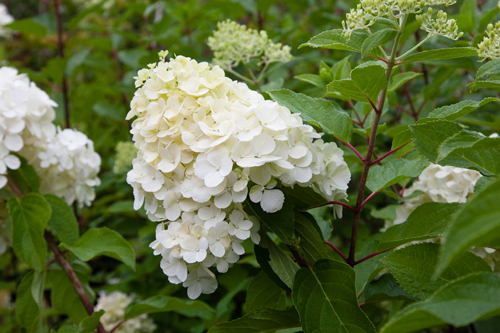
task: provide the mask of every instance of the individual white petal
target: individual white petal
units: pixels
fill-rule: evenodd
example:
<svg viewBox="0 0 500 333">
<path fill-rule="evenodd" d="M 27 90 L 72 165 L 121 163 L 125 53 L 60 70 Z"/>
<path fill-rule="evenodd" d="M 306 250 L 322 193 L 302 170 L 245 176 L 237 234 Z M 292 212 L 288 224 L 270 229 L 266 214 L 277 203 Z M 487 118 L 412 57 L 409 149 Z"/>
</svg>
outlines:
<svg viewBox="0 0 500 333">
<path fill-rule="evenodd" d="M 278 211 L 283 207 L 284 199 L 285 199 L 284 195 L 282 191 L 277 189 L 272 189 L 274 190 L 264 190 L 264 192 L 262 196 L 262 200 L 260 202 L 262 208 L 265 212 L 270 213 L 274 213 Z"/>
</svg>

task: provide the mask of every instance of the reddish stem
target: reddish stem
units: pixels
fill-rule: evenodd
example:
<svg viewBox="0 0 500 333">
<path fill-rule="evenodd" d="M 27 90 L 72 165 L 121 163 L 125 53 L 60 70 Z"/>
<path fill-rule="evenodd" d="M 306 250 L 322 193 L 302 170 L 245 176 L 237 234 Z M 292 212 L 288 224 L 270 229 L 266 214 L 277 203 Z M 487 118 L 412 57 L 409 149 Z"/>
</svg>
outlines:
<svg viewBox="0 0 500 333">
<path fill-rule="evenodd" d="M 411 116 L 413 116 L 413 114 L 401 106 L 400 105 L 396 105 L 396 108 L 401 111 Z"/>
<path fill-rule="evenodd" d="M 383 251 L 375 252 L 359 260 L 355 261 L 354 265 L 360 264 L 361 263 L 373 257 L 386 252 L 391 250 L 395 248 L 393 247 L 394 248 L 387 249 Z"/>
<path fill-rule="evenodd" d="M 383 58 L 375 56 L 370 54 L 365 54 L 367 55 L 374 58 L 379 60 L 382 61 L 387 64 L 389 62 Z"/>
<path fill-rule="evenodd" d="M 332 201 L 319 205 L 315 206 L 304 209 L 304 210 L 308 210 L 320 207 L 326 206 L 331 204 L 335 204 L 340 205 L 349 209 L 354 212 L 355 212 L 355 209 L 347 204 L 343 202 L 337 201 Z"/>
<path fill-rule="evenodd" d="M 342 140 L 338 138 L 337 139 L 352 150 L 361 160 L 362 161 L 364 162 L 364 158 L 363 157 L 351 144 Z"/>
<path fill-rule="evenodd" d="M 382 160 L 386 158 L 388 156 L 402 148 L 411 142 L 412 141 L 409 141 L 407 142 L 401 146 L 397 148 L 391 150 L 385 154 L 375 160 L 371 162 L 371 165 L 378 163 Z"/>
<path fill-rule="evenodd" d="M 325 244 L 327 244 L 329 246 L 336 252 L 347 262 L 347 257 L 337 248 L 330 242 L 325 240 Z"/>
<path fill-rule="evenodd" d="M 354 111 L 355 114 L 358 120 L 358 123 L 362 123 L 361 119 L 356 109 L 355 108 L 355 107 L 351 100 L 347 101 L 347 102 Z M 363 126 L 361 125 L 360 125 L 361 127 Z"/>
<path fill-rule="evenodd" d="M 370 194 L 363 202 L 361 206 L 362 209 L 366 203 L 374 196 L 380 192 L 374 192 Z"/>
<path fill-rule="evenodd" d="M 118 329 L 125 321 L 126 320 L 122 320 L 118 322 L 109 332 L 110 333 L 112 333 Z"/>
</svg>

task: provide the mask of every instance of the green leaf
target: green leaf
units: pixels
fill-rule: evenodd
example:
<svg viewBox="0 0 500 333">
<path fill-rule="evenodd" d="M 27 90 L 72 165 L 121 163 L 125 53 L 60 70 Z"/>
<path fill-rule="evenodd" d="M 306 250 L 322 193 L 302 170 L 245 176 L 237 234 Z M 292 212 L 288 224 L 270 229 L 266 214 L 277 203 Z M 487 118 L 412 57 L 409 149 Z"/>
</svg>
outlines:
<svg viewBox="0 0 500 333">
<path fill-rule="evenodd" d="M 500 80 L 485 80 L 483 81 L 475 81 L 469 84 L 469 85 L 471 92 L 477 91 L 479 89 L 483 88 L 495 90 L 500 90 Z"/>
<path fill-rule="evenodd" d="M 464 130 L 458 123 L 440 119 L 423 119 L 409 127 L 413 134 L 413 141 L 418 152 L 434 163 L 442 165 L 451 165 L 457 167 L 473 169 L 478 171 L 487 176 L 494 175 L 500 173 L 500 149 L 495 148 L 500 142 L 499 138 L 487 138 L 476 132 Z"/>
<path fill-rule="evenodd" d="M 469 275 L 456 280 L 448 284 L 441 289 L 428 299 L 422 302 L 417 302 L 410 305 L 395 315 L 381 328 L 380 333 L 401 333 L 412 332 L 446 324 L 450 324 L 458 327 L 467 325 L 474 322 L 500 315 L 500 278 L 492 273 L 479 273 Z"/>
<path fill-rule="evenodd" d="M 316 125 L 322 129 L 325 133 L 334 135 L 344 141 L 349 142 L 352 135 L 352 124 L 351 119 L 348 113 L 344 111 L 337 105 L 329 101 L 323 99 L 310 97 L 306 95 L 298 93 L 285 89 L 273 91 L 268 92 L 272 99 L 279 103 L 279 104 L 288 108 L 295 113 L 300 113 L 303 119 Z"/>
<path fill-rule="evenodd" d="M 32 34 L 41 37 L 45 37 L 47 33 L 47 31 L 46 27 L 32 20 L 33 19 L 25 18 L 27 19 L 16 20 L 11 23 L 4 26 L 4 28 L 8 28 L 25 34 Z"/>
<path fill-rule="evenodd" d="M 315 191 L 310 187 L 293 186 L 295 187 L 284 187 L 281 189 L 285 194 L 287 198 L 291 201 L 293 205 L 296 210 L 306 210 L 312 207 L 324 204 L 329 201 L 320 194 Z"/>
<path fill-rule="evenodd" d="M 376 251 L 383 251 L 409 242 L 423 240 L 443 236 L 447 229 L 448 225 L 452 219 L 455 212 L 459 209 L 461 204 L 457 203 L 444 203 L 431 202 L 425 203 L 418 207 L 413 211 L 405 222 L 388 228 L 383 234 Z"/>
<path fill-rule="evenodd" d="M 204 302 L 196 300 L 184 300 L 179 298 L 161 295 L 157 295 L 145 300 L 139 301 L 135 301 L 127 306 L 124 316 L 124 319 L 134 318 L 143 314 L 173 311 L 205 311 L 214 312 L 214 310 Z"/>
<path fill-rule="evenodd" d="M 246 302 L 246 310 L 249 311 L 264 307 L 279 310 L 284 310 L 286 307 L 286 292 L 275 284 L 271 279 L 264 271 L 260 271 L 252 280 L 247 291 Z"/>
<path fill-rule="evenodd" d="M 405 145 L 404 147 L 395 152 L 396 157 L 398 158 L 405 155 L 406 154 L 412 150 L 415 149 L 413 142 L 407 143 L 412 140 L 412 134 L 409 128 L 406 129 L 395 136 L 392 142 L 391 150 L 393 150 Z"/>
<path fill-rule="evenodd" d="M 432 243 L 421 243 L 405 247 L 390 254 L 382 260 L 385 266 L 396 279 L 401 286 L 411 294 L 422 299 L 427 299 L 435 292 L 450 281 L 462 276 L 481 271 L 491 272 L 491 268 L 485 260 L 470 252 L 463 253 L 456 257 L 447 269 L 441 273 L 436 280 L 433 280 L 433 275 L 437 262 L 440 245 Z"/>
<path fill-rule="evenodd" d="M 469 23 L 465 26 L 460 26 L 460 28 L 471 32 L 475 29 L 476 22 L 477 0 L 465 0 L 462 5 L 460 11 L 460 15 L 468 18 L 467 23 Z"/>
<path fill-rule="evenodd" d="M 111 120 L 119 121 L 124 119 L 125 115 L 125 111 L 124 109 L 121 105 L 113 104 L 105 102 L 99 102 L 95 104 L 94 103 L 93 108 L 94 112 L 101 116 L 102 116 Z"/>
<path fill-rule="evenodd" d="M 381 62 L 366 62 L 353 69 L 351 72 L 351 77 L 348 79 L 338 80 L 334 81 L 327 86 L 327 90 L 331 92 L 338 91 L 346 100 L 354 100 L 368 103 L 372 102 L 375 104 L 380 92 L 387 87 L 386 68 Z"/>
<path fill-rule="evenodd" d="M 44 238 L 44 230 L 51 214 L 51 208 L 41 195 L 32 193 L 18 198 L 11 197 L 8 201 L 8 208 L 10 216 L 12 220 L 12 246 L 17 256 L 25 263 L 36 270 L 45 270 L 45 266 L 47 254 L 47 245 Z"/>
<path fill-rule="evenodd" d="M 115 231 L 114 231 L 105 227 L 101 228 L 91 228 L 77 241 L 72 245 L 63 243 L 63 245 L 76 255 L 81 261 L 88 261 L 97 256 L 104 255 L 118 260 L 135 270 L 135 255 L 134 251 L 128 242 L 119 234 Z"/>
<path fill-rule="evenodd" d="M 303 74 L 295 76 L 295 78 L 301 81 L 307 82 L 315 86 L 323 88 L 325 87 L 325 84 L 319 75 L 313 74 Z"/>
<path fill-rule="evenodd" d="M 335 29 L 333 30 L 325 31 L 313 37 L 306 43 L 300 45 L 299 48 L 305 47 L 322 48 L 351 51 L 361 52 L 362 45 L 364 41 L 368 36 L 368 34 L 363 32 L 357 31 L 353 31 L 351 36 L 349 40 L 348 40 L 342 35 L 343 31 L 342 29 Z"/>
<path fill-rule="evenodd" d="M 312 264 L 318 260 L 325 258 L 328 258 L 328 254 L 326 250 L 325 244 L 322 238 L 321 230 L 312 216 L 308 214 L 308 217 L 301 213 L 296 213 L 295 224 L 295 234 L 300 240 L 299 246 L 304 253 L 304 258 L 308 263 Z"/>
<path fill-rule="evenodd" d="M 105 312 L 104 310 L 100 310 L 85 318 L 79 323 L 78 333 L 93 333 L 97 327 L 100 319 Z"/>
<path fill-rule="evenodd" d="M 297 311 L 293 308 L 282 311 L 264 308 L 261 308 L 253 311 L 238 319 L 228 322 L 221 323 L 214 326 L 209 329 L 208 333 L 235 333 L 233 332 L 244 333 L 274 332 L 277 330 L 296 327 L 300 327 L 299 316 L 298 318 Z"/>
<path fill-rule="evenodd" d="M 484 99 L 480 102 L 470 100 L 462 101 L 458 103 L 446 106 L 441 107 L 434 110 L 428 115 L 428 118 L 443 118 L 452 121 L 460 118 L 464 116 L 482 106 L 488 103 L 493 102 L 499 102 L 500 100 L 498 98 L 490 97 Z"/>
<path fill-rule="evenodd" d="M 78 223 L 74 215 L 73 211 L 63 199 L 51 194 L 45 194 L 44 198 L 51 208 L 51 215 L 47 225 L 57 236 L 61 242 L 72 246 L 79 238 L 79 230 Z"/>
<path fill-rule="evenodd" d="M 484 76 L 500 75 L 500 59 L 494 59 L 496 60 L 491 60 L 485 63 L 478 69 L 475 80 L 477 81 L 481 78 L 486 77 Z M 498 7 L 497 10 L 498 12 Z"/>
<path fill-rule="evenodd" d="M 355 286 L 355 272 L 351 267 L 344 263 L 328 259 L 324 259 L 315 263 L 312 269 L 302 268 L 296 274 L 293 287 L 292 298 L 299 314 L 303 329 L 305 333 L 314 332 L 375 332 L 375 328 L 358 304 Z"/>
<path fill-rule="evenodd" d="M 90 48 L 84 48 L 84 49 L 76 53 L 68 59 L 67 63 L 66 64 L 66 75 L 71 76 L 76 69 L 81 65 L 83 64 L 90 52 Z"/>
<path fill-rule="evenodd" d="M 369 173 L 366 185 L 372 192 L 378 192 L 394 184 L 410 178 L 419 176 L 424 168 L 428 166 L 429 162 L 424 159 L 413 160 L 405 159 L 395 159 L 397 160 L 392 160 L 382 165 L 377 165 L 373 166 Z"/>
<path fill-rule="evenodd" d="M 29 165 L 26 159 L 20 156 L 18 156 L 21 162 L 21 166 L 15 170 L 8 169 L 8 174 L 23 193 L 34 192 L 38 192 L 39 190 L 40 184 L 38 175 L 35 170 L 33 166 Z"/>
<path fill-rule="evenodd" d="M 407 57 L 402 60 L 404 63 L 417 61 L 434 60 L 452 59 L 456 58 L 473 56 L 477 55 L 478 49 L 471 47 L 454 47 L 456 48 L 451 48 L 435 49 L 421 52 L 411 55 Z"/>
<path fill-rule="evenodd" d="M 375 259 L 370 260 L 366 260 L 354 266 L 356 274 L 356 289 L 359 296 L 364 289 L 367 284 L 375 278 L 384 267 L 383 263 L 380 260 L 389 254 L 389 251 L 384 253 L 380 254 Z M 380 234 L 376 234 L 361 250 L 356 253 L 355 259 L 359 260 L 377 251 L 377 247 L 380 239 Z"/>
<path fill-rule="evenodd" d="M 289 200 L 286 197 L 282 209 L 275 213 L 268 213 L 263 211 L 259 203 L 254 203 L 249 201 L 247 206 L 251 214 L 257 217 L 273 232 L 282 240 L 286 243 L 290 243 L 292 239 L 293 235 L 294 227 L 294 220 L 295 216 L 293 206 Z"/>
<path fill-rule="evenodd" d="M 17 289 L 16 296 L 16 316 L 19 323 L 22 327 L 26 328 L 29 332 L 38 333 L 42 333 L 42 324 L 43 292 L 45 280 L 45 272 L 41 271 L 29 271 L 22 279 Z"/>
<path fill-rule="evenodd" d="M 269 250 L 269 264 L 272 269 L 283 283 L 285 283 L 288 288 L 292 288 L 293 284 L 293 280 L 296 272 L 299 270 L 299 266 L 285 253 L 281 249 L 278 245 L 271 240 L 266 234 L 261 240 L 260 244 L 265 247 Z"/>
<path fill-rule="evenodd" d="M 492 9 L 485 13 L 483 17 L 480 19 L 478 29 L 476 30 L 480 31 L 484 31 L 489 23 L 495 18 L 500 11 L 500 8 L 499 10 L 498 6 L 494 6 L 493 9 Z M 491 60 L 490 58 L 490 62 L 496 60 Z"/>
<path fill-rule="evenodd" d="M 388 88 L 388 93 L 395 91 L 405 83 L 421 75 L 422 75 L 422 73 L 410 72 L 404 72 L 406 73 L 402 73 L 394 75 Z"/>
<path fill-rule="evenodd" d="M 274 271 L 270 264 L 270 255 L 269 250 L 258 245 L 254 245 L 254 250 L 256 257 L 257 261 L 259 264 L 262 270 L 274 283 L 287 292 L 291 292 L 291 290 L 280 278 Z"/>
<path fill-rule="evenodd" d="M 455 214 L 454 219 L 450 222 L 450 226 L 447 234 L 445 238 L 436 272 L 438 274 L 451 264 L 456 257 L 473 246 L 484 246 L 493 242 L 497 243 L 500 239 L 500 206 L 497 199 L 500 198 L 500 180 L 496 180 L 483 188 L 479 193 L 475 193 L 471 200 L 464 204 L 461 210 Z"/>
<path fill-rule="evenodd" d="M 385 28 L 374 33 L 365 39 L 362 45 L 361 53 L 363 58 L 367 53 L 374 48 L 384 44 L 394 39 L 397 34 L 396 30 L 389 28 Z"/>
<path fill-rule="evenodd" d="M 386 273 L 376 280 L 373 281 L 365 287 L 364 295 L 365 297 L 365 303 L 388 301 L 400 300 L 407 301 L 418 301 L 419 299 L 415 297 L 410 294 L 399 285 L 394 277 L 390 274 Z"/>
</svg>

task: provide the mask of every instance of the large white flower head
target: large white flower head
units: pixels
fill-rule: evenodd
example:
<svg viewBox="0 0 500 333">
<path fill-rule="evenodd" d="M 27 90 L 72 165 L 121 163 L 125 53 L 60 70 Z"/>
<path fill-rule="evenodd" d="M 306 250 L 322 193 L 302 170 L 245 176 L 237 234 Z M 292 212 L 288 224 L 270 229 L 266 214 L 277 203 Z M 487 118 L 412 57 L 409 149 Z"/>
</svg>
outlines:
<svg viewBox="0 0 500 333">
<path fill-rule="evenodd" d="M 208 40 L 208 45 L 214 53 L 215 57 L 213 63 L 224 68 L 236 67 L 241 63 L 246 64 L 253 58 L 259 58 L 263 64 L 268 64 L 274 62 L 289 62 L 292 58 L 290 53 L 291 48 L 280 43 L 276 44 L 268 38 L 267 34 L 264 30 L 259 31 L 251 29 L 230 20 L 218 22 L 217 27 L 218 28 Z"/>
<path fill-rule="evenodd" d="M 94 151 L 93 142 L 84 134 L 76 130 L 68 129 L 61 130 L 59 128 L 57 134 L 43 146 L 38 148 L 38 152 L 30 162 L 35 168 L 40 178 L 40 193 L 50 193 L 64 198 L 69 205 L 76 201 L 80 207 L 89 206 L 95 197 L 95 192 L 94 187 L 100 185 L 100 180 L 97 175 L 100 169 L 101 159 L 99 155 Z"/>
<path fill-rule="evenodd" d="M 133 162 L 133 169 L 128 173 L 127 180 L 134 188 L 135 209 L 144 206 L 151 221 L 166 221 L 158 225 L 155 241 L 151 244 L 155 254 L 163 257 L 161 267 L 172 283 L 183 283 L 188 289 L 188 296 L 195 299 L 201 293 L 212 293 L 217 285 L 215 277 L 207 268 L 215 265 L 219 272 L 225 272 L 244 252 L 241 242 L 249 238 L 258 243 L 259 222 L 244 212 L 242 203 L 247 199 L 259 204 L 264 211 L 272 213 L 281 210 L 285 198 L 280 186 L 310 186 L 327 198 L 344 199 L 350 175 L 341 150 L 333 143 L 314 140 L 321 136 L 310 126 L 304 124 L 299 116 L 275 102 L 264 100 L 262 95 L 249 89 L 247 85 L 227 78 L 222 68 L 180 56 L 165 61 L 166 52 L 160 52 L 160 63 L 139 71 L 136 83 L 137 87 L 127 119 L 135 118 L 131 131 L 138 153 Z M 199 279 L 204 283 L 193 283 Z"/>
<path fill-rule="evenodd" d="M 7 181 L 6 177 L 7 169 L 16 170 L 20 165 L 20 159 L 12 153 L 18 153 L 22 155 L 29 155 L 28 151 L 44 145 L 49 139 L 53 137 L 56 131 L 52 122 L 55 117 L 55 113 L 53 109 L 57 104 L 49 98 L 47 94 L 40 89 L 23 74 L 18 74 L 16 69 L 8 67 L 0 67 L 0 188 L 4 187 Z"/>
<path fill-rule="evenodd" d="M 9 36 L 10 34 L 10 30 L 6 28 L 3 27 L 6 25 L 11 23 L 15 20 L 14 19 L 9 13 L 7 8 L 4 4 L 0 4 L 0 36 L 5 37 Z"/>
<path fill-rule="evenodd" d="M 115 291 L 108 294 L 100 291 L 98 300 L 94 310 L 97 311 L 104 310 L 105 312 L 100 319 L 100 321 L 104 328 L 108 331 L 112 330 L 118 323 L 124 320 L 125 308 L 133 301 L 134 296 L 125 294 L 119 291 Z M 143 314 L 139 316 L 126 320 L 113 332 L 118 333 L 152 333 L 156 328 L 156 326 L 152 319 L 147 316 L 147 314 Z"/>
</svg>

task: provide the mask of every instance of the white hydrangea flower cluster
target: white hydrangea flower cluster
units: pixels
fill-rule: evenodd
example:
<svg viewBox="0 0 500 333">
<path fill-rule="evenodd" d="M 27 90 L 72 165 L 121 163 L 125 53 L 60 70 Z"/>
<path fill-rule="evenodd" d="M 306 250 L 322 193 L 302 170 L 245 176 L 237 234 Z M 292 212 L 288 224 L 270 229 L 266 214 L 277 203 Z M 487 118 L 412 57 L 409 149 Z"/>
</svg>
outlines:
<svg viewBox="0 0 500 333">
<path fill-rule="evenodd" d="M 20 160 L 14 153 L 24 157 L 36 169 L 40 179 L 42 193 L 51 193 L 65 198 L 67 203 L 71 204 L 76 200 L 80 206 L 89 204 L 95 198 L 94 189 L 100 182 L 97 176 L 101 162 L 98 154 L 94 152 L 93 143 L 82 133 L 72 129 L 57 130 L 53 122 L 55 118 L 55 112 L 53 108 L 58 105 L 44 92 L 40 89 L 23 74 L 18 75 L 17 69 L 3 66 L 0 70 L 0 189 L 7 184 L 7 169 L 15 170 L 19 168 L 21 164 Z"/>
<path fill-rule="evenodd" d="M 250 238 L 258 244 L 259 221 L 243 212 L 242 203 L 248 198 L 261 206 L 264 211 L 272 213 L 282 209 L 284 195 L 279 186 L 311 186 L 326 197 L 337 200 L 345 199 L 350 175 L 341 150 L 334 144 L 312 139 L 320 137 L 311 126 L 305 125 L 298 115 L 272 101 L 267 101 L 258 93 L 249 89 L 247 85 L 227 78 L 222 68 L 180 56 L 165 61 L 166 52 L 160 52 L 160 62 L 140 71 L 136 83 L 138 87 L 133 99 L 127 119 L 135 118 L 131 131 L 138 154 L 126 179 L 134 188 L 135 210 L 143 205 L 151 221 L 170 221 L 159 224 L 156 231 L 156 239 L 151 245 L 156 255 L 162 255 L 161 267 L 171 283 L 184 283 L 190 298 L 196 298 L 202 293 L 211 293 L 217 288 L 217 281 L 208 268 L 215 265 L 222 274 L 245 253 L 241 242 Z"/>
<path fill-rule="evenodd" d="M 486 32 L 485 30 L 486 35 L 483 39 L 478 45 L 478 55 L 481 60 L 490 59 L 500 59 L 500 20 L 494 25 L 490 23 L 487 27 Z"/>
<path fill-rule="evenodd" d="M 208 45 L 214 53 L 215 57 L 213 63 L 224 68 L 230 68 L 238 66 L 240 63 L 245 64 L 249 62 L 253 58 L 260 58 L 263 64 L 268 64 L 274 62 L 289 62 L 292 58 L 290 53 L 291 47 L 279 43 L 275 43 L 268 38 L 266 31 L 259 31 L 247 28 L 245 25 L 241 25 L 231 20 L 218 22 L 217 27 L 218 29 L 213 32 L 213 36 L 208 38 Z"/>
<path fill-rule="evenodd" d="M 456 20 L 447 18 L 447 13 L 441 10 L 437 14 L 437 18 L 435 19 L 432 18 L 432 8 L 428 8 L 428 11 L 422 15 L 417 15 L 416 19 L 421 25 L 421 29 L 428 32 L 428 37 L 438 36 L 442 36 L 453 40 L 457 40 L 463 36 L 463 32 L 458 33 L 458 26 Z"/>
<path fill-rule="evenodd" d="M 3 27 L 6 25 L 11 23 L 15 20 L 14 19 L 9 13 L 7 8 L 4 4 L 0 4 L 0 36 L 3 37 L 8 37 L 10 34 L 10 30 L 6 28 Z"/>
<path fill-rule="evenodd" d="M 462 203 L 466 202 L 469 195 L 473 193 L 475 184 L 481 175 L 478 171 L 450 166 L 442 166 L 435 164 L 430 164 L 421 174 L 418 180 L 410 188 L 405 191 L 405 196 L 409 196 L 416 191 L 422 191 L 423 193 L 407 200 L 396 209 L 397 217 L 393 224 L 399 224 L 405 222 L 409 215 L 420 205 L 426 202 L 436 202 L 451 203 L 455 202 Z"/>
<path fill-rule="evenodd" d="M 105 312 L 100 319 L 100 321 L 106 331 L 110 331 L 120 322 L 124 320 L 125 308 L 133 301 L 134 296 L 125 294 L 119 291 L 115 291 L 108 294 L 100 291 L 98 301 L 95 307 L 95 311 L 105 310 Z M 152 333 L 157 327 L 153 320 L 146 315 L 148 314 L 143 314 L 139 316 L 126 320 L 113 332 L 118 333 Z"/>
<path fill-rule="evenodd" d="M 381 0 L 362 0 L 356 9 L 352 9 L 346 15 L 346 20 L 342 22 L 343 30 L 343 34 L 345 38 L 349 39 L 354 30 L 365 30 L 370 32 L 369 27 L 375 23 L 378 18 L 384 18 L 393 20 L 398 19 L 404 15 L 411 14 L 417 14 L 421 12 L 425 6 L 431 6 L 442 5 L 449 6 L 455 4 L 457 0 L 391 0 L 387 1 Z M 455 20 L 447 20 L 446 13 L 443 22 L 442 14 L 438 14 L 438 19 L 434 20 L 429 17 L 425 17 L 427 23 L 422 25 L 422 29 L 431 33 L 435 36 L 440 35 L 446 37 L 451 36 L 453 31 L 458 37 L 459 33 L 453 29 L 457 26 Z"/>
</svg>

